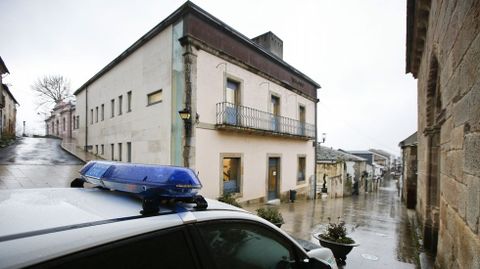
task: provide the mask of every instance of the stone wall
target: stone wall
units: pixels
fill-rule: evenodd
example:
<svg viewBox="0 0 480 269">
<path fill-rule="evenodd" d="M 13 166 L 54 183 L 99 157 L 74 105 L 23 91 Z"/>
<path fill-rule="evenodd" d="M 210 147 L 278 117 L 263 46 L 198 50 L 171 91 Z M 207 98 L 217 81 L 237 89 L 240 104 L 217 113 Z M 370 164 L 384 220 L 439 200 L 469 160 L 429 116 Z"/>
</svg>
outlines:
<svg viewBox="0 0 480 269">
<path fill-rule="evenodd" d="M 480 1 L 432 0 L 430 5 L 425 44 L 418 72 L 418 176 L 417 211 L 425 230 L 425 243 L 433 245 L 432 251 L 436 251 L 436 268 L 480 268 L 480 238 L 479 234 L 480 212 L 480 36 Z M 435 182 L 438 182 L 439 190 L 435 191 Z"/>
<path fill-rule="evenodd" d="M 414 209 L 416 205 L 416 201 L 417 197 L 416 193 L 417 191 L 417 146 L 407 146 L 402 149 L 403 161 L 403 175 L 402 173 L 403 180 L 402 197 L 402 201 L 404 201 L 408 209 Z"/>
</svg>

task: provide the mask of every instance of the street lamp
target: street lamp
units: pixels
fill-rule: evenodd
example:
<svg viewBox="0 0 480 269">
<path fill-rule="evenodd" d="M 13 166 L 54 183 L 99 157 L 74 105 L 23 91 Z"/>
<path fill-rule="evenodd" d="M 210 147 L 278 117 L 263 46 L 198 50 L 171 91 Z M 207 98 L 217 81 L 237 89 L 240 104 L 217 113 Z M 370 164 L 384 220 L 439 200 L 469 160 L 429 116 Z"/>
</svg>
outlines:
<svg viewBox="0 0 480 269">
<path fill-rule="evenodd" d="M 184 109 L 177 112 L 179 113 L 181 119 L 185 122 L 189 120 L 191 117 L 191 113 L 189 109 L 187 108 Z"/>
</svg>

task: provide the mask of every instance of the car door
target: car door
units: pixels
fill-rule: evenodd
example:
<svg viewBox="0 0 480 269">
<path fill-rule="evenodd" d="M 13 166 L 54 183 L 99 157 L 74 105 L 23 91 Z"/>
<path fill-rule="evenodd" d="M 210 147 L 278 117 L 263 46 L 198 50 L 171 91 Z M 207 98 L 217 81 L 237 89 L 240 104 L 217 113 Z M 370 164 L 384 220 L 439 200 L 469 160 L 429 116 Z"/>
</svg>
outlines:
<svg viewBox="0 0 480 269">
<path fill-rule="evenodd" d="M 213 268 L 228 268 L 232 269 L 249 268 L 258 269 L 262 268 L 283 269 L 304 268 L 303 261 L 307 257 L 300 251 L 296 247 L 291 241 L 280 233 L 263 224 L 251 221 L 237 220 L 218 220 L 199 223 L 195 224 L 197 236 L 195 243 L 197 249 L 201 249 L 205 252 L 199 255 L 204 259 L 204 267 Z"/>
</svg>

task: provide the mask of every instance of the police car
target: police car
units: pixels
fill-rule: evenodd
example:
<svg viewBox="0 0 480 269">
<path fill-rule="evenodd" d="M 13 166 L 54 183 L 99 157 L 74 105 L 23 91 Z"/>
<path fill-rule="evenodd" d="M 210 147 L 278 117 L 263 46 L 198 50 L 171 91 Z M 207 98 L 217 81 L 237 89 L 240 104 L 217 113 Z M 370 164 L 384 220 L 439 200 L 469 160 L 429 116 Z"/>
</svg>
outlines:
<svg viewBox="0 0 480 269">
<path fill-rule="evenodd" d="M 202 185 L 192 170 L 180 167 L 131 164 L 97 161 L 86 163 L 80 172 L 81 177 L 72 182 L 72 188 L 6 190 L 0 191 L 0 268 L 154 268 L 337 268 L 332 252 L 328 249 L 322 248 L 306 251 L 287 234 L 267 221 L 239 208 L 202 197 L 197 194 Z M 94 188 L 82 187 L 86 184 L 93 184 Z"/>
</svg>

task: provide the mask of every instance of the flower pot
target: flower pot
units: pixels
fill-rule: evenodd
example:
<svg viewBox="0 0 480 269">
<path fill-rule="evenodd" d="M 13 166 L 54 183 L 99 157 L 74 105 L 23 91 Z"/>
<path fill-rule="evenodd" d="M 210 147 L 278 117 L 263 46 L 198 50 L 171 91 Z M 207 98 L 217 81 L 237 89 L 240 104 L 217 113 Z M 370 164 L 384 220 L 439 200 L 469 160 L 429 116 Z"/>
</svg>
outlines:
<svg viewBox="0 0 480 269">
<path fill-rule="evenodd" d="M 319 242 L 321 246 L 328 248 L 332 251 L 336 259 L 338 265 L 345 265 L 346 263 L 346 257 L 349 252 L 353 249 L 353 247 L 359 246 L 359 244 L 355 243 L 350 244 L 340 243 L 324 239 L 318 234 L 319 235 L 313 235 Z"/>
</svg>

